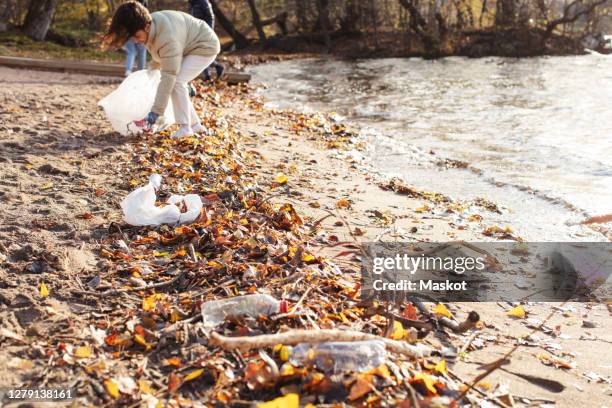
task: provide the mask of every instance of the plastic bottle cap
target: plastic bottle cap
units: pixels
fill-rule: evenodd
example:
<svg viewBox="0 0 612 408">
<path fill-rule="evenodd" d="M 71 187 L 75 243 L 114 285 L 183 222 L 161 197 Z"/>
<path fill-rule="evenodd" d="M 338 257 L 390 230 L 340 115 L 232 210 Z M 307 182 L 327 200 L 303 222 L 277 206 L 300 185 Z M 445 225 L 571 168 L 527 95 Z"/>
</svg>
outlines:
<svg viewBox="0 0 612 408">
<path fill-rule="evenodd" d="M 280 307 L 279 305 L 280 311 L 280 313 L 287 313 L 288 311 L 288 302 L 284 299 L 280 301 Z"/>
</svg>

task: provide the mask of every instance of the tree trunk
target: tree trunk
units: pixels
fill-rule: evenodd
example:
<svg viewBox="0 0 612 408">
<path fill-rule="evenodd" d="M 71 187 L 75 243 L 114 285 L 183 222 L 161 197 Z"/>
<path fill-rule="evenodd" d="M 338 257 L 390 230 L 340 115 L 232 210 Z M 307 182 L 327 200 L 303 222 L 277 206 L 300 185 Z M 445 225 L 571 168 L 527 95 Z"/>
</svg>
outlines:
<svg viewBox="0 0 612 408">
<path fill-rule="evenodd" d="M 245 48 L 249 43 L 248 39 L 244 35 L 238 31 L 230 20 L 229 20 L 218 6 L 216 0 L 211 0 L 211 4 L 215 15 L 219 23 L 222 27 L 232 38 L 237 49 L 238 48 Z"/>
<path fill-rule="evenodd" d="M 308 20 L 307 20 L 306 0 L 295 0 L 295 6 L 297 19 L 298 31 L 304 32 L 307 31 Z"/>
<path fill-rule="evenodd" d="M 255 4 L 255 0 L 247 0 L 251 13 L 253 23 L 257 31 L 259 39 L 262 43 L 266 41 L 266 37 L 259 13 Z"/>
<path fill-rule="evenodd" d="M 36 41 L 42 41 L 44 40 L 49 29 L 59 0 L 31 0 L 31 2 L 25 20 L 23 27 L 23 32 Z"/>
<path fill-rule="evenodd" d="M 323 34 L 327 53 L 328 52 L 331 51 L 331 39 L 329 31 L 329 21 L 328 6 L 329 0 L 316 0 L 317 8 L 318 8 L 319 20 L 318 22 Z"/>
<path fill-rule="evenodd" d="M 496 9 L 496 13 L 495 17 L 496 25 L 501 26 L 512 26 L 516 19 L 516 7 L 515 0 L 497 0 Z"/>
</svg>

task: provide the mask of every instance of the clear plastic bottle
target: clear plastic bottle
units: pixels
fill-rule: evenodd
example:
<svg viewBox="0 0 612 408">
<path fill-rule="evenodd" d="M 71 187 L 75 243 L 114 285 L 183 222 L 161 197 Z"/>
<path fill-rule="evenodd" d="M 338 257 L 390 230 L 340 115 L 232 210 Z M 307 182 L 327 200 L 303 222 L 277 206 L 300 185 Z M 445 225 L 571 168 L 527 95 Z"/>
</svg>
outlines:
<svg viewBox="0 0 612 408">
<path fill-rule="evenodd" d="M 363 372 L 377 367 L 383 364 L 386 360 L 386 350 L 384 342 L 377 340 L 371 340 L 367 341 L 347 342 L 331 342 L 315 344 L 302 343 L 296 346 L 290 351 L 289 362 L 294 366 L 312 365 L 316 366 L 319 370 L 336 373 L 348 371 L 357 372 Z"/>
<path fill-rule="evenodd" d="M 251 295 L 239 296 L 231 298 L 212 301 L 202 304 L 201 310 L 204 324 L 205 327 L 215 327 L 224 322 L 226 316 L 247 316 L 255 318 L 261 315 L 267 316 L 278 313 L 287 313 L 287 301 L 280 301 L 269 295 L 263 294 L 253 294 Z"/>
</svg>

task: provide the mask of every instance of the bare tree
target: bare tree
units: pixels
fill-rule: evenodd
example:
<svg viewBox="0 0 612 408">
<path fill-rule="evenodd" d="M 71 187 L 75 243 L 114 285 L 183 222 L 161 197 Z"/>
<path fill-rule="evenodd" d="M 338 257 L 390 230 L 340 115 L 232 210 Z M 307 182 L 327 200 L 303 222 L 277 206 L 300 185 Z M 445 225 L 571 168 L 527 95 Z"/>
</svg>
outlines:
<svg viewBox="0 0 612 408">
<path fill-rule="evenodd" d="M 222 27 L 232 38 L 236 47 L 241 48 L 248 46 L 249 42 L 247 38 L 241 33 L 236 28 L 232 22 L 223 12 L 219 7 L 216 0 L 211 0 L 211 4 L 213 8 L 213 11 L 219 23 Z"/>
<path fill-rule="evenodd" d="M 260 42 L 266 42 L 266 37 L 265 33 L 257 7 L 254 0 L 247 0 L 248 5 L 252 16 L 252 20 L 255 27 L 257 31 Z"/>
<path fill-rule="evenodd" d="M 54 15 L 58 4 L 59 0 L 31 0 L 23 27 L 23 32 L 34 40 L 39 41 L 44 40 L 50 27 Z"/>
</svg>

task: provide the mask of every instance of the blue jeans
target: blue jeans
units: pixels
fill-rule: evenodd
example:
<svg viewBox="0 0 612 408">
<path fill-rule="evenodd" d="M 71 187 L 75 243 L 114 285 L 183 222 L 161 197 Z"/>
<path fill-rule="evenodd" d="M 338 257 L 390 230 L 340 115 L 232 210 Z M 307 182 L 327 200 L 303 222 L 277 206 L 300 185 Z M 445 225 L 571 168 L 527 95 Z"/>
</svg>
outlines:
<svg viewBox="0 0 612 408">
<path fill-rule="evenodd" d="M 135 43 L 131 38 L 125 45 L 124 47 L 127 53 L 126 57 L 125 66 L 126 71 L 132 71 L 133 67 L 137 54 L 139 58 L 138 65 L 138 70 L 144 69 L 146 65 L 147 55 L 147 51 L 144 44 L 139 44 Z"/>
</svg>

